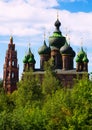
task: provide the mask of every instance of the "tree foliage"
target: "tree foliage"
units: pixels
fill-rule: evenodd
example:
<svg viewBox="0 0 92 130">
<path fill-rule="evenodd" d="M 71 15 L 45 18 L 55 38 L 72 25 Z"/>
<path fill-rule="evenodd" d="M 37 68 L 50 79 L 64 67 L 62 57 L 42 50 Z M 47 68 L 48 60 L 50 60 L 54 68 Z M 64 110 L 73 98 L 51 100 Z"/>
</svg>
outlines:
<svg viewBox="0 0 92 130">
<path fill-rule="evenodd" d="M 5 91 L 0 91 L 0 130 L 92 130 L 92 81 L 88 80 L 86 77 L 80 80 L 77 80 L 77 84 L 76 82 L 72 89 L 64 88 L 64 86 L 62 87 L 58 80 L 55 77 L 55 73 L 53 73 L 51 68 L 48 67 L 41 85 L 39 78 L 40 77 L 35 77 L 31 71 L 29 72 L 31 73 L 25 73 L 23 79 L 18 84 L 18 90 L 14 91 L 13 93 L 8 95 L 3 92 Z"/>
</svg>

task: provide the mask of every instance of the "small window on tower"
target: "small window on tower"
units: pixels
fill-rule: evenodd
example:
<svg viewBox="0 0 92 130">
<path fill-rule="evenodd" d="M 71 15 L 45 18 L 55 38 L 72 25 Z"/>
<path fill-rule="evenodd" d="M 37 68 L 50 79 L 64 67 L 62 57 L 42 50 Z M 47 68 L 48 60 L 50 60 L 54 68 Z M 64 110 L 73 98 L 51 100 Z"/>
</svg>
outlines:
<svg viewBox="0 0 92 130">
<path fill-rule="evenodd" d="M 14 66 L 14 61 L 12 61 L 12 66 Z"/>
<path fill-rule="evenodd" d="M 10 67 L 10 60 L 8 64 L 9 64 Z"/>
<path fill-rule="evenodd" d="M 14 78 L 14 72 L 12 72 L 12 78 Z"/>
</svg>

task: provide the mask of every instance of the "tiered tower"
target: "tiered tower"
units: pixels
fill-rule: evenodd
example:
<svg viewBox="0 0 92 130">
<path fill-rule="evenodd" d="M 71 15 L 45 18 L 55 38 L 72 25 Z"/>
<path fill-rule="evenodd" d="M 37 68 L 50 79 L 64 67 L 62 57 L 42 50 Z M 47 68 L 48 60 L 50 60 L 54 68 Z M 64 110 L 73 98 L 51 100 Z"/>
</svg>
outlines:
<svg viewBox="0 0 92 130">
<path fill-rule="evenodd" d="M 3 70 L 3 86 L 5 90 L 7 93 L 11 93 L 15 90 L 17 89 L 17 83 L 19 79 L 19 67 L 17 61 L 18 63 L 17 56 L 17 51 L 15 49 L 15 44 L 13 44 L 13 37 L 10 37 L 10 43 L 8 45 L 8 50 L 6 52 L 5 62 Z"/>
</svg>

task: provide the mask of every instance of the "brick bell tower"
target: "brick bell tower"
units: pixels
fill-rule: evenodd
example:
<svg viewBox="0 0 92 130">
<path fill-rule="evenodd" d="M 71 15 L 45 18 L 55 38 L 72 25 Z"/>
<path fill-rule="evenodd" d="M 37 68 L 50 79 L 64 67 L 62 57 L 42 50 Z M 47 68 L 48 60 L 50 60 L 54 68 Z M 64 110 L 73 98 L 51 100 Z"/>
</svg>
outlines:
<svg viewBox="0 0 92 130">
<path fill-rule="evenodd" d="M 15 90 L 17 89 L 17 83 L 19 79 L 19 67 L 17 61 L 18 63 L 17 56 L 17 51 L 15 49 L 15 44 L 13 44 L 13 37 L 10 37 L 10 43 L 8 45 L 8 51 L 7 49 L 6 54 L 5 61 L 3 71 L 3 86 L 5 90 L 6 93 L 11 93 Z"/>
</svg>

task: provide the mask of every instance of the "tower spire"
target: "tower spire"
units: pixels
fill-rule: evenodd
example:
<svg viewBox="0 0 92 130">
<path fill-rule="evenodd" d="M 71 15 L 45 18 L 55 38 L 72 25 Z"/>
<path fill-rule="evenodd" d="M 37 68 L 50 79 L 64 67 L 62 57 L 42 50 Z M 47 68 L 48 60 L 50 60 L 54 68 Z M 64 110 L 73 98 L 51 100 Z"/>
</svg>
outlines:
<svg viewBox="0 0 92 130">
<path fill-rule="evenodd" d="M 10 39 L 10 44 L 13 44 L 13 36 L 11 34 Z"/>
<path fill-rule="evenodd" d="M 32 52 L 31 51 L 31 43 L 29 41 L 28 46 L 28 51 L 29 49 L 28 53 Z"/>
</svg>

